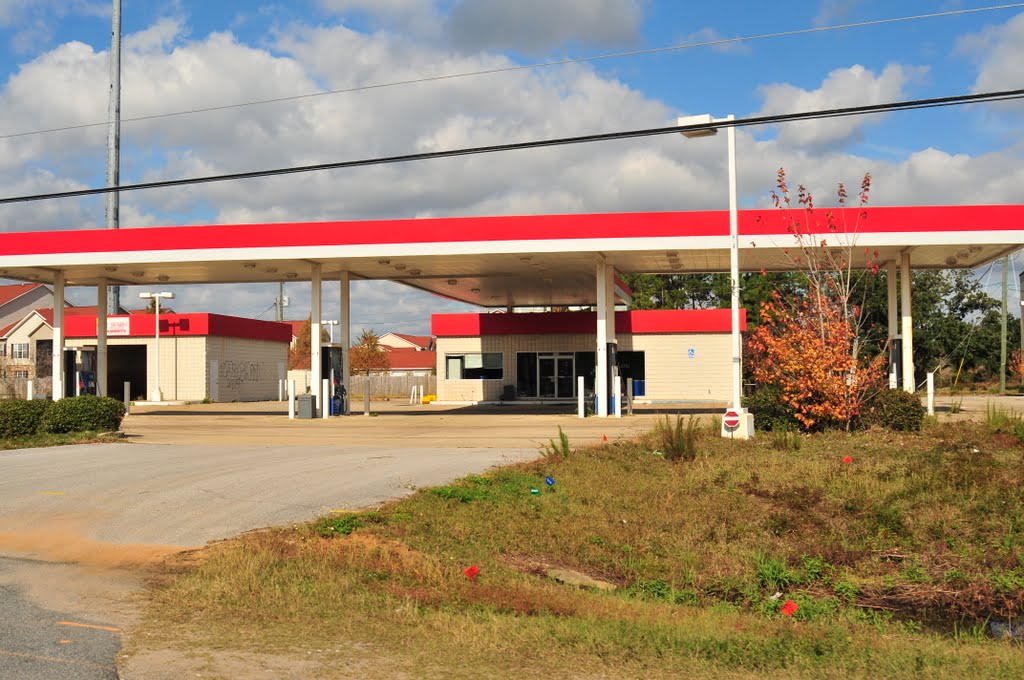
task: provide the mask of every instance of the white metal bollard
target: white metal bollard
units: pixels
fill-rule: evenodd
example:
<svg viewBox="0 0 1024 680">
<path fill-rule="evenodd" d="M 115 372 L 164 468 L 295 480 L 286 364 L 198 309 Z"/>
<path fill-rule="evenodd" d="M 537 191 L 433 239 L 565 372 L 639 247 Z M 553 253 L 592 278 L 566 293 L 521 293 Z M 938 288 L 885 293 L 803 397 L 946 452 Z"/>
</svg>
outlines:
<svg viewBox="0 0 1024 680">
<path fill-rule="evenodd" d="M 618 418 L 622 417 L 621 399 L 622 395 L 622 384 L 620 376 L 615 376 L 614 383 L 614 392 L 613 396 L 614 404 L 614 417 Z"/>
<path fill-rule="evenodd" d="M 633 378 L 628 378 L 626 382 L 627 387 L 626 392 L 627 411 L 627 415 L 633 415 L 634 382 Z"/>
<path fill-rule="evenodd" d="M 26 399 L 31 401 L 34 397 L 34 384 L 33 380 L 28 380 L 26 384 Z"/>
<path fill-rule="evenodd" d="M 364 384 L 364 416 L 370 416 L 370 380 L 368 375 Z"/>
<path fill-rule="evenodd" d="M 77 369 L 75 372 L 75 396 L 81 396 L 81 377 L 80 373 Z"/>
<path fill-rule="evenodd" d="M 421 404 L 423 403 L 424 395 L 424 387 L 421 383 L 421 385 L 419 385 L 419 403 Z"/>
<path fill-rule="evenodd" d="M 126 414 L 130 412 L 131 400 L 131 385 L 130 381 L 126 381 L 123 386 L 124 404 L 125 406 Z"/>
<path fill-rule="evenodd" d="M 929 372 L 927 375 L 927 411 L 929 415 L 935 415 L 935 399 L 934 376 L 934 372 Z"/>
<path fill-rule="evenodd" d="M 585 418 L 585 397 L 584 376 L 578 376 L 577 383 L 578 407 L 578 418 Z"/>
<path fill-rule="evenodd" d="M 284 385 L 284 380 L 279 378 L 278 385 L 278 401 L 283 401 Z"/>
<path fill-rule="evenodd" d="M 295 380 L 288 380 L 288 415 L 289 419 L 295 419 L 295 408 L 296 404 L 295 395 Z"/>
<path fill-rule="evenodd" d="M 416 403 L 417 387 L 413 386 L 411 389 L 411 392 L 409 402 L 410 405 Z"/>
<path fill-rule="evenodd" d="M 322 407 L 322 418 L 325 419 L 329 418 L 331 409 L 330 379 L 322 379 L 322 393 L 323 397 L 321 401 Z"/>
</svg>

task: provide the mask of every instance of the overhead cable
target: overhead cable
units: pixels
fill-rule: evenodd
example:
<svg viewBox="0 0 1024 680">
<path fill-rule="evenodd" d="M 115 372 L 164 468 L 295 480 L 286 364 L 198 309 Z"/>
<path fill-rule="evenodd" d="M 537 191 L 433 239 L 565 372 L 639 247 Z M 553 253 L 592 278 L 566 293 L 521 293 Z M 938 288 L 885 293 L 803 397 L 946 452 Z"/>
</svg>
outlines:
<svg viewBox="0 0 1024 680">
<path fill-rule="evenodd" d="M 959 105 L 1015 100 L 1024 98 L 1024 89 L 1011 90 L 923 99 L 804 112 L 750 117 L 730 120 L 716 120 L 709 123 L 641 129 L 475 147 L 468 147 L 439 151 L 331 162 L 317 164 L 240 172 L 121 185 L 117 187 L 103 187 L 0 198 L 0 205 L 151 189 L 164 188 L 351 168 L 405 163 L 531 149 L 631 139 L 722 128 L 756 126 L 802 121 L 854 116 Z"/>
</svg>

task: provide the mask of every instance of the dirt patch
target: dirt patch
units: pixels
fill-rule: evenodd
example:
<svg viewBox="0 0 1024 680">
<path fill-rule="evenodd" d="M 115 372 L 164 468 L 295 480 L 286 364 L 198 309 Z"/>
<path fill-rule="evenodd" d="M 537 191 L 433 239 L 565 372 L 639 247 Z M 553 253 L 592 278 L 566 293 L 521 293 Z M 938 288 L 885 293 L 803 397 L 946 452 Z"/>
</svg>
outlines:
<svg viewBox="0 0 1024 680">
<path fill-rule="evenodd" d="M 161 562 L 169 556 L 186 549 L 180 546 L 158 545 L 121 545 L 99 542 L 85 537 L 68 525 L 57 522 L 30 529 L 0 532 L 0 552 L 15 553 L 43 561 L 78 565 L 99 570 L 118 569 L 136 569 L 152 566 Z"/>
<path fill-rule="evenodd" d="M 188 677 L 199 677 L 207 679 L 241 680 L 329 678 L 339 680 L 352 680 L 366 678 L 409 678 L 407 674 L 388 666 L 383 659 L 375 658 L 355 659 L 338 657 L 338 650 L 312 650 L 285 655 L 199 649 L 194 650 L 161 649 L 146 651 L 120 660 L 118 673 L 123 680 L 177 680 Z"/>
</svg>

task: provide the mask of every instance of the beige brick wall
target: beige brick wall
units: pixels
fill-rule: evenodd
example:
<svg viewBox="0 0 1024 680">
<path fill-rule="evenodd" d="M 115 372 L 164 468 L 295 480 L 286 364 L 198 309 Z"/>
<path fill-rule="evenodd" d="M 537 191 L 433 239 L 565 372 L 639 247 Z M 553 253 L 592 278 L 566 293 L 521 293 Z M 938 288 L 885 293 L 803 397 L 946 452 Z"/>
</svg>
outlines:
<svg viewBox="0 0 1024 680">
<path fill-rule="evenodd" d="M 207 341 L 207 361 L 204 374 L 208 376 L 212 361 L 217 361 L 216 389 L 211 381 L 211 392 L 216 392 L 217 402 L 275 400 L 278 396 L 278 380 L 284 376 L 282 372 L 287 364 L 288 344 L 272 341 L 217 337 L 209 337 Z M 210 381 L 215 380 L 211 374 Z"/>
<path fill-rule="evenodd" d="M 682 401 L 728 401 L 731 397 L 731 342 L 729 333 L 707 333 L 703 334 L 653 334 L 635 335 L 632 339 L 633 350 L 645 352 L 646 394 L 638 399 L 657 401 L 663 400 Z M 693 358 L 689 357 L 689 349 L 693 349 Z"/>
<path fill-rule="evenodd" d="M 498 401 L 504 384 L 516 384 L 516 352 L 562 352 L 595 351 L 596 339 L 594 335 L 573 334 L 569 335 L 519 335 L 480 337 L 442 337 L 437 339 L 437 392 L 439 401 L 460 402 Z M 730 335 L 726 333 L 700 334 L 650 334 L 619 337 L 619 351 L 641 351 L 645 353 L 646 393 L 642 399 L 658 401 L 728 401 L 731 394 L 731 365 Z M 502 380 L 446 380 L 445 355 L 476 352 L 502 352 L 504 375 Z M 689 358 L 689 349 L 693 349 L 693 359 Z"/>
<path fill-rule="evenodd" d="M 206 338 L 197 336 L 181 337 L 160 337 L 160 386 L 163 398 L 169 401 L 200 401 L 207 395 L 205 366 Z M 154 384 L 156 369 L 154 349 L 156 342 L 154 338 L 138 338 L 113 337 L 108 339 L 109 347 L 126 346 L 146 346 L 146 383 L 144 391 L 133 383 L 132 388 L 133 396 L 145 395 L 146 399 L 150 398 Z M 96 347 L 96 338 L 81 339 L 73 338 L 66 340 L 66 347 Z"/>
</svg>

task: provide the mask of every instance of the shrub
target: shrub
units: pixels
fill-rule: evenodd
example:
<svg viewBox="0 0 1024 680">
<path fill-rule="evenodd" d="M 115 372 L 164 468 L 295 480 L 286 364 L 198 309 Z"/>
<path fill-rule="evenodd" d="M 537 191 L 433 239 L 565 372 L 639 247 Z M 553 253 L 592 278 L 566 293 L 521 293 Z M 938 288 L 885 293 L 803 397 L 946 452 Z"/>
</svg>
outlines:
<svg viewBox="0 0 1024 680">
<path fill-rule="evenodd" d="M 759 387 L 753 394 L 744 398 L 743 402 L 745 407 L 753 414 L 755 423 L 755 430 L 764 432 L 780 430 L 785 431 L 796 430 L 799 425 L 795 417 L 795 410 L 789 405 L 783 401 L 781 392 L 777 387 L 764 385 Z"/>
<path fill-rule="evenodd" d="M 33 435 L 39 431 L 44 415 L 52 403 L 47 400 L 26 400 L 16 399 L 12 400 L 0 401 L 0 438 L 10 438 Z"/>
<path fill-rule="evenodd" d="M 54 433 L 63 433 L 92 430 L 102 432 L 118 430 L 126 410 L 122 402 L 114 398 L 84 395 L 82 396 L 63 399 L 53 403 L 42 418 L 40 431 Z"/>
<path fill-rule="evenodd" d="M 884 389 L 877 393 L 868 403 L 861 415 L 861 423 L 865 426 L 871 426 L 876 425 L 890 430 L 909 431 L 919 431 L 924 421 L 926 410 L 921 403 L 919 397 L 899 389 Z"/>
</svg>

